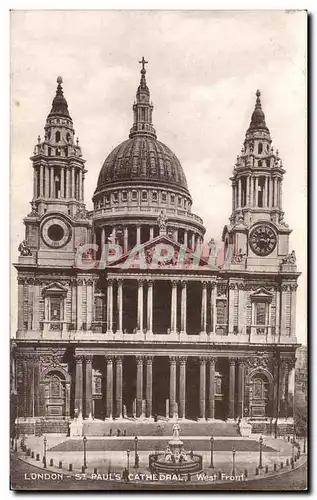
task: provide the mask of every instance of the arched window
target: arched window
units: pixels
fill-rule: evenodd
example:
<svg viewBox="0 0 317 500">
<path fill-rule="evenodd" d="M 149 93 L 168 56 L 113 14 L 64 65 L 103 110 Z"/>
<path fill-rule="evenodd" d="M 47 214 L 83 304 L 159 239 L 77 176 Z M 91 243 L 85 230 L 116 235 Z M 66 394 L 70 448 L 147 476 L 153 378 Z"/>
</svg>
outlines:
<svg viewBox="0 0 317 500">
<path fill-rule="evenodd" d="M 61 135 L 59 131 L 56 131 L 55 136 L 55 142 L 58 143 L 60 141 L 61 137 Z"/>
<path fill-rule="evenodd" d="M 260 141 L 260 143 L 258 143 L 258 154 L 261 154 L 263 150 L 263 145 Z"/>
</svg>

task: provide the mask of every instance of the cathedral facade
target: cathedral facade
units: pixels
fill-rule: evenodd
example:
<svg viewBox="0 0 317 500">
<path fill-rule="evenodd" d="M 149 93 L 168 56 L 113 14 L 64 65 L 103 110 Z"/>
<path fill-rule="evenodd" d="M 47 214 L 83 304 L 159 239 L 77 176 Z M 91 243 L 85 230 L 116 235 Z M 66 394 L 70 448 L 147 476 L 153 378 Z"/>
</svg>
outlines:
<svg viewBox="0 0 317 500">
<path fill-rule="evenodd" d="M 133 124 L 128 138 L 111 152 L 102 166 L 93 197 L 93 210 L 87 212 L 84 200 L 86 166 L 64 95 L 60 76 L 51 110 L 46 119 L 44 138 L 39 137 L 31 159 L 33 167 L 33 195 L 30 213 L 24 218 L 25 240 L 19 245 L 20 257 L 16 264 L 18 285 L 17 337 L 12 340 L 12 390 L 16 397 L 15 423 L 19 432 L 65 432 L 73 418 L 79 415 L 91 422 L 126 418 L 150 420 L 158 418 L 204 420 L 243 420 L 249 422 L 255 431 L 272 432 L 272 426 L 293 425 L 295 351 L 298 346 L 295 334 L 297 273 L 295 253 L 289 251 L 290 229 L 284 220 L 282 201 L 284 169 L 278 151 L 274 150 L 258 91 L 249 127 L 231 176 L 232 204 L 229 222 L 223 229 L 223 259 L 215 257 L 213 241 L 205 245 L 203 220 L 191 210 L 192 200 L 183 169 L 175 154 L 158 140 L 152 120 L 153 111 L 143 58 L 140 82 L 133 107 Z"/>
</svg>

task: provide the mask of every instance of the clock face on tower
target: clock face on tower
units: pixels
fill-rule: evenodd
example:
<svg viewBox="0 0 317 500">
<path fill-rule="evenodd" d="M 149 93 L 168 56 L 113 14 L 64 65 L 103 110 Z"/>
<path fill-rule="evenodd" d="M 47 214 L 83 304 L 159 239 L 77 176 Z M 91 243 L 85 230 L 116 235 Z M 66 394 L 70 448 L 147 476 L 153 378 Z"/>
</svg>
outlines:
<svg viewBox="0 0 317 500">
<path fill-rule="evenodd" d="M 55 217 L 49 219 L 45 221 L 42 227 L 42 237 L 44 241 L 49 247 L 54 248 L 60 248 L 66 245 L 70 239 L 71 235 L 71 228 L 66 224 L 64 220 L 59 218 Z"/>
<path fill-rule="evenodd" d="M 277 243 L 277 239 L 276 234 L 270 226 L 264 224 L 258 226 L 251 230 L 249 237 L 249 243 L 252 250 L 256 255 L 263 256 L 268 256 L 274 249 Z"/>
</svg>

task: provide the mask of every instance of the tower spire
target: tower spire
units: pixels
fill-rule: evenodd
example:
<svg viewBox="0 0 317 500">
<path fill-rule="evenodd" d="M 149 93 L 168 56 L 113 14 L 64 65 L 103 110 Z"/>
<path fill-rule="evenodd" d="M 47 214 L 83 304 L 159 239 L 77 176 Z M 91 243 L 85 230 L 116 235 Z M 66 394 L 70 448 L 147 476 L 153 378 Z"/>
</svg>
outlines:
<svg viewBox="0 0 317 500">
<path fill-rule="evenodd" d="M 150 100 L 150 92 L 146 82 L 146 72 L 145 65 L 149 63 L 147 62 L 143 56 L 140 62 L 138 63 L 142 65 L 141 72 L 140 70 L 141 76 L 140 83 L 137 90 L 136 95 L 136 100 L 133 105 L 133 125 L 130 131 L 129 137 L 131 138 L 137 135 L 149 136 L 155 138 L 156 138 L 156 132 L 152 124 L 152 118 L 153 106 Z"/>
<path fill-rule="evenodd" d="M 268 132 L 268 129 L 266 125 L 264 112 L 263 112 L 260 98 L 261 94 L 259 88 L 256 92 L 256 101 L 255 108 L 252 114 L 250 123 L 249 130 L 260 129 L 266 129 Z"/>
<path fill-rule="evenodd" d="M 52 102 L 52 107 L 48 117 L 59 116 L 64 116 L 71 119 L 68 109 L 68 104 L 64 96 L 63 91 L 62 85 L 63 81 L 61 76 L 57 76 L 57 83 L 58 83 L 57 87 L 56 94 Z"/>
</svg>

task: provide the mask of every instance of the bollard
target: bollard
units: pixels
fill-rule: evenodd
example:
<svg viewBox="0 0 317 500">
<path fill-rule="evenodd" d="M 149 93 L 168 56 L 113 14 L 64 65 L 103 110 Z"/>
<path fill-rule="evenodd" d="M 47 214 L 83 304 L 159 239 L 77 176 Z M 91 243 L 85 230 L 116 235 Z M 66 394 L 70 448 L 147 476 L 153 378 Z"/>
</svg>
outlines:
<svg viewBox="0 0 317 500">
<path fill-rule="evenodd" d="M 288 438 L 287 439 L 289 443 L 290 441 L 290 436 L 288 434 Z"/>
<path fill-rule="evenodd" d="M 26 456 L 30 456 L 30 453 L 31 451 L 28 447 L 26 450 Z"/>
<path fill-rule="evenodd" d="M 40 461 L 40 455 L 38 452 L 36 455 L 36 461 Z"/>
<path fill-rule="evenodd" d="M 246 468 L 244 471 L 244 477 L 247 478 L 248 476 L 248 471 Z"/>
<path fill-rule="evenodd" d="M 73 469 L 73 467 L 71 463 L 69 465 L 69 471 L 71 472 Z"/>
<path fill-rule="evenodd" d="M 62 469 L 62 461 L 59 461 L 59 465 L 58 468 Z"/>
<path fill-rule="evenodd" d="M 286 466 L 289 466 L 289 459 L 286 459 Z"/>
<path fill-rule="evenodd" d="M 300 456 L 300 450 L 298 450 L 297 457 L 299 460 Z"/>
<path fill-rule="evenodd" d="M 281 461 L 280 466 L 281 469 L 283 469 L 284 465 L 283 461 Z"/>
<path fill-rule="evenodd" d="M 47 457 L 43 457 L 43 468 L 46 468 L 47 467 L 46 458 Z"/>
<path fill-rule="evenodd" d="M 268 473 L 269 468 L 267 464 L 265 467 L 265 473 Z"/>
<path fill-rule="evenodd" d="M 53 466 L 54 464 L 52 457 L 50 460 L 50 466 Z"/>
<path fill-rule="evenodd" d="M 94 474 L 97 474 L 97 468 L 95 466 L 94 470 Z"/>
<path fill-rule="evenodd" d="M 255 469 L 255 475 L 259 475 L 259 470 L 257 466 Z"/>
<path fill-rule="evenodd" d="M 218 479 L 221 480 L 222 474 L 219 470 L 218 477 Z"/>
<path fill-rule="evenodd" d="M 291 468 L 294 469 L 294 461 L 295 460 L 291 459 Z"/>
<path fill-rule="evenodd" d="M 31 451 L 31 458 L 34 459 L 34 451 Z"/>
</svg>

